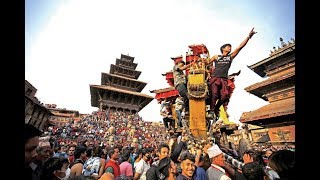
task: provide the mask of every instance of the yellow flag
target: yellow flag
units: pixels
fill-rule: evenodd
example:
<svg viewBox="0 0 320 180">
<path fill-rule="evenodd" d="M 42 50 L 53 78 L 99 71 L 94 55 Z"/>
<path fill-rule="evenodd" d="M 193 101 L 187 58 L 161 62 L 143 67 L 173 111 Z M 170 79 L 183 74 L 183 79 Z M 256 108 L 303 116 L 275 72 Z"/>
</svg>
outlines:
<svg viewBox="0 0 320 180">
<path fill-rule="evenodd" d="M 233 122 L 229 121 L 229 120 L 223 106 L 220 106 L 219 110 L 220 108 L 220 117 L 222 120 L 224 124 L 236 124 Z"/>
</svg>

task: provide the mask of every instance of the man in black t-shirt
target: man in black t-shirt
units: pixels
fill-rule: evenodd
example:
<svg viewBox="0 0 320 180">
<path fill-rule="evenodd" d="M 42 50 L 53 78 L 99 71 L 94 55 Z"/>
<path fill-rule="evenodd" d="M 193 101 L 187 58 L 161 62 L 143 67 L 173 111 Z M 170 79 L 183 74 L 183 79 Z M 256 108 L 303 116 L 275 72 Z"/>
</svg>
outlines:
<svg viewBox="0 0 320 180">
<path fill-rule="evenodd" d="M 211 75 L 209 82 L 211 94 L 211 102 L 210 107 L 209 116 L 213 118 L 215 114 L 216 121 L 218 119 L 219 115 L 219 109 L 221 105 L 223 105 L 228 102 L 229 98 L 228 87 L 228 72 L 230 67 L 233 60 L 244 46 L 245 46 L 251 37 L 256 33 L 253 27 L 248 36 L 232 53 L 231 50 L 231 44 L 224 44 L 220 49 L 222 55 L 215 55 L 210 59 L 208 63 L 214 62 L 214 70 Z M 217 104 L 217 100 L 219 100 L 218 102 Z"/>
</svg>

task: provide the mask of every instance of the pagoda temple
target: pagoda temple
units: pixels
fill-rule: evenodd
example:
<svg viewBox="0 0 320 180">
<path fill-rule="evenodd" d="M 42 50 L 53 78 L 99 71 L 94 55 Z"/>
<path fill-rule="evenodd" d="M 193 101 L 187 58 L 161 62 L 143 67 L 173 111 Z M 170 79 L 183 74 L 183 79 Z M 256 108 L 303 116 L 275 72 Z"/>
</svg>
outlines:
<svg viewBox="0 0 320 180">
<path fill-rule="evenodd" d="M 125 111 L 129 112 L 134 113 L 138 112 L 151 102 L 154 98 L 151 96 L 141 93 L 147 83 L 137 80 L 141 73 L 141 71 L 137 71 L 136 68 L 138 64 L 133 62 L 135 58 L 127 55 L 121 54 L 120 59 L 116 58 L 116 64 L 111 64 L 109 73 L 102 72 L 101 77 L 101 85 L 90 85 L 91 101 L 91 107 L 97 107 L 101 110 L 110 110 Z"/>
<path fill-rule="evenodd" d="M 263 137 L 269 142 L 273 144 L 277 144 L 281 145 L 286 144 L 294 144 L 295 140 L 295 122 L 296 118 L 295 113 L 295 42 L 293 38 L 287 44 L 280 37 L 281 44 L 278 48 L 274 47 L 269 56 L 259 62 L 248 67 L 260 76 L 267 79 L 245 88 L 246 91 L 264 100 L 269 102 L 269 104 L 255 110 L 248 112 L 244 112 L 240 118 L 240 122 L 255 125 L 261 126 L 265 128 L 265 133 L 264 135 L 260 129 L 258 133 L 251 132 L 254 140 L 257 141 Z"/>
</svg>

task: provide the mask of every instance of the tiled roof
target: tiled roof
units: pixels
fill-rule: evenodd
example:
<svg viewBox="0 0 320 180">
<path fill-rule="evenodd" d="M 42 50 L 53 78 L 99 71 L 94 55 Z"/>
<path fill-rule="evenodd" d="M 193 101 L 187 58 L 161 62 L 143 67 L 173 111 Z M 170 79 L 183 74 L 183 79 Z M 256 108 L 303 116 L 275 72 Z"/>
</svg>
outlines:
<svg viewBox="0 0 320 180">
<path fill-rule="evenodd" d="M 146 82 L 140 81 L 139 80 L 127 77 L 114 74 L 111 74 L 102 72 L 102 78 L 103 76 L 107 76 L 118 77 L 119 78 L 128 80 L 137 82 L 141 83 L 146 84 Z"/>
<path fill-rule="evenodd" d="M 65 113 L 56 112 L 52 112 L 52 114 L 56 116 L 68 117 L 72 117 L 75 115 L 71 114 Z"/>
<path fill-rule="evenodd" d="M 290 98 L 281 100 L 273 102 L 258 109 L 253 111 L 243 113 L 240 119 L 240 122 L 244 123 L 247 122 L 270 118 L 280 116 L 291 114 L 294 114 L 295 112 L 295 98 L 293 97 Z"/>
<path fill-rule="evenodd" d="M 270 57 L 268 57 L 252 65 L 248 66 L 248 68 L 249 68 L 262 77 L 264 77 L 266 74 L 267 67 L 272 64 L 273 64 L 278 61 L 282 61 L 284 59 L 280 57 L 282 57 L 286 55 L 293 54 L 295 53 L 295 43 L 293 42 L 292 44 L 292 42 L 287 45 L 288 46 L 282 47 L 283 48 L 278 47 L 278 50 L 276 50 L 270 54 Z"/>
<path fill-rule="evenodd" d="M 57 111 L 57 112 L 61 111 L 66 112 L 75 112 L 76 113 L 80 111 L 75 110 L 71 110 L 63 108 L 46 108 L 49 110 L 53 112 L 53 111 Z"/>
<path fill-rule="evenodd" d="M 106 100 L 105 97 L 103 100 L 107 101 L 108 100 L 115 104 L 121 104 L 124 106 L 121 108 L 128 108 L 130 105 L 131 107 L 135 106 L 139 108 L 135 110 L 141 111 L 140 110 L 142 109 L 147 105 L 154 99 L 153 97 L 142 93 L 131 91 L 126 90 L 117 88 L 111 86 L 99 85 L 90 85 L 91 102 L 91 106 L 96 107 L 100 106 L 99 105 L 99 101 L 101 97 L 98 96 L 102 95 L 101 96 L 106 93 L 110 92 L 118 94 L 118 96 L 120 96 L 125 95 L 123 96 L 129 95 L 128 98 L 129 101 L 136 100 L 133 104 L 124 103 L 123 101 L 119 102 L 115 101 L 117 100 L 113 100 L 107 99 L 111 97 L 109 95 Z M 141 102 L 139 101 L 142 100 Z"/>
<path fill-rule="evenodd" d="M 169 87 L 167 88 L 161 89 L 150 91 L 152 93 L 156 93 L 156 94 L 155 98 L 157 99 L 174 97 L 178 97 L 179 95 L 178 89 L 177 91 L 174 87 Z"/>
<path fill-rule="evenodd" d="M 116 88 L 111 86 L 97 85 L 90 85 L 90 87 L 100 89 L 109 90 L 118 92 L 128 94 L 132 94 L 132 95 L 144 97 L 153 99 L 153 97 L 142 93 L 137 92 L 129 91 L 122 89 Z"/>
<path fill-rule="evenodd" d="M 286 74 L 281 74 L 281 76 L 277 76 L 271 77 L 261 82 L 259 82 L 245 88 L 246 91 L 249 92 L 253 90 L 257 89 L 261 87 L 269 85 L 282 80 L 287 79 L 291 77 L 295 76 L 295 70 L 294 68 L 289 72 L 284 73 Z"/>
<path fill-rule="evenodd" d="M 132 62 L 133 62 L 135 57 L 123 54 L 121 54 L 121 59 L 124 58 L 130 60 Z"/>
</svg>

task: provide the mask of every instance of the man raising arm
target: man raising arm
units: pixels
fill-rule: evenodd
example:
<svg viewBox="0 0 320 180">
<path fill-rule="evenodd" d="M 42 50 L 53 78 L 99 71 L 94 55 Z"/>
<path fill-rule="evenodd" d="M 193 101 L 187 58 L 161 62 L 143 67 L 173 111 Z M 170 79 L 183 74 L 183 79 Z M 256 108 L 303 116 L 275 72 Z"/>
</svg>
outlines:
<svg viewBox="0 0 320 180">
<path fill-rule="evenodd" d="M 231 66 L 231 64 L 233 60 L 238 54 L 242 48 L 246 45 L 250 38 L 256 33 L 253 27 L 252 29 L 249 33 L 248 37 L 231 53 L 231 44 L 224 44 L 224 45 L 220 47 L 220 50 L 222 55 L 215 55 L 210 59 L 208 63 L 214 62 L 214 66 L 215 68 L 213 72 L 211 73 L 211 77 L 209 81 L 210 88 L 212 96 L 210 107 L 210 109 L 209 116 L 213 118 L 214 114 L 215 116 L 216 121 L 217 120 L 219 116 L 219 107 L 224 104 L 225 109 L 226 112 L 226 107 L 225 103 L 227 103 L 230 97 L 229 95 L 228 88 L 228 72 Z M 218 104 L 217 102 L 218 99 Z"/>
</svg>

